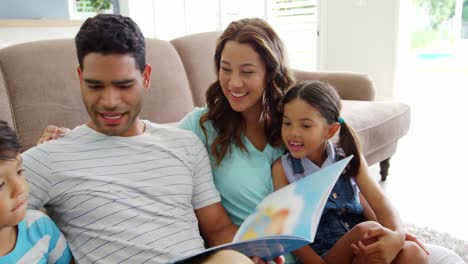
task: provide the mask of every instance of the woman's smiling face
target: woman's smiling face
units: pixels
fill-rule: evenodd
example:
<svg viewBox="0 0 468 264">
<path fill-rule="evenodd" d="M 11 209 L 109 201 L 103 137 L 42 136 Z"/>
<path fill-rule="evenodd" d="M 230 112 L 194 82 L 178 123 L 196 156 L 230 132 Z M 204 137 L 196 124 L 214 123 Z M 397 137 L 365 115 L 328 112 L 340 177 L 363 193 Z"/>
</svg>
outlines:
<svg viewBox="0 0 468 264">
<path fill-rule="evenodd" d="M 218 77 L 224 94 L 228 100 L 232 109 L 237 112 L 244 113 L 251 111 L 259 111 L 261 108 L 262 97 L 266 86 L 266 67 L 265 63 L 259 55 L 250 44 L 243 43 L 239 43 L 235 41 L 227 41 L 221 54 L 220 67 Z"/>
</svg>

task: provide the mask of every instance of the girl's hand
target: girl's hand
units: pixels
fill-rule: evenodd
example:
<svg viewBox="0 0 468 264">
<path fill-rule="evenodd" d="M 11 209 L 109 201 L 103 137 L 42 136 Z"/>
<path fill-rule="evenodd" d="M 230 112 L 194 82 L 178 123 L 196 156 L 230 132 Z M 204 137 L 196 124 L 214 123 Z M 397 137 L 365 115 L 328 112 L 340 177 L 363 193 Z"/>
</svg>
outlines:
<svg viewBox="0 0 468 264">
<path fill-rule="evenodd" d="M 370 256 L 360 255 L 356 255 L 353 259 L 352 264 L 379 264 L 383 263 L 377 255 Z"/>
<path fill-rule="evenodd" d="M 406 232 L 405 235 L 405 241 L 410 241 L 414 242 L 428 255 L 430 255 L 429 251 L 427 249 L 422 242 L 419 241 L 413 234 Z"/>
<path fill-rule="evenodd" d="M 260 258 L 258 257 L 251 257 L 252 261 L 256 264 L 265 264 L 268 262 L 266 262 Z M 275 258 L 273 261 L 278 264 L 284 264 L 285 259 L 284 258 L 283 256 L 278 256 L 280 257 Z"/>
<path fill-rule="evenodd" d="M 369 263 L 390 263 L 397 255 L 402 248 L 404 244 L 404 237 L 401 233 L 397 231 L 393 231 L 384 227 L 380 227 L 369 230 L 364 236 L 362 241 L 360 241 L 356 244 L 352 244 L 351 246 L 355 254 L 359 256 L 364 256 L 365 259 L 369 260 Z M 376 242 L 367 244 L 366 241 L 374 240 L 378 239 Z"/>
<path fill-rule="evenodd" d="M 70 130 L 70 129 L 62 127 L 59 128 L 59 127 L 53 125 L 49 125 L 45 130 L 40 138 L 36 143 L 37 145 L 43 143 L 47 141 L 54 140 L 60 137 L 61 137 Z"/>
</svg>

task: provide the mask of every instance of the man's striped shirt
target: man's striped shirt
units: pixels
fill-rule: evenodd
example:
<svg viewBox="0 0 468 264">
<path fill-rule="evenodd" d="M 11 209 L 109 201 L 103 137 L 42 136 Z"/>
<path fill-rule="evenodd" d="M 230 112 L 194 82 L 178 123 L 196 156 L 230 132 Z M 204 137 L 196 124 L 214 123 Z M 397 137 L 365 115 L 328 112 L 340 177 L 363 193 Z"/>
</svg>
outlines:
<svg viewBox="0 0 468 264">
<path fill-rule="evenodd" d="M 37 208 L 44 206 L 51 212 L 51 216 L 65 234 L 77 263 L 165 263 L 172 258 L 194 253 L 204 249 L 204 242 L 199 233 L 198 223 L 194 210 L 207 206 L 220 201 L 219 193 L 214 187 L 209 159 L 203 144 L 193 133 L 169 126 L 156 124 L 145 121 L 146 128 L 144 134 L 132 137 L 114 137 L 99 133 L 85 125 L 77 127 L 60 139 L 40 145 L 22 154 L 26 177 L 31 188 L 30 207 Z"/>
</svg>

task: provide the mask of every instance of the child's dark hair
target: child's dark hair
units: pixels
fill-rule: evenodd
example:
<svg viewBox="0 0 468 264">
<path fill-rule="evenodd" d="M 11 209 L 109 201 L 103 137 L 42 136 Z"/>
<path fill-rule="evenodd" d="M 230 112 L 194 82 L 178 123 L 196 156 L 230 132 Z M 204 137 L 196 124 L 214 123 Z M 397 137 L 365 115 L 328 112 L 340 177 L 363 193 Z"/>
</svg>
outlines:
<svg viewBox="0 0 468 264">
<path fill-rule="evenodd" d="M 139 70 L 142 72 L 145 66 L 145 39 L 137 24 L 130 18 L 115 14 L 100 14 L 94 17 L 89 18 L 84 22 L 75 38 L 75 42 L 79 66 L 83 71 L 83 61 L 85 56 L 90 53 L 100 53 L 105 55 L 114 54 L 128 54 L 134 57 Z"/>
<path fill-rule="evenodd" d="M 300 99 L 306 102 L 313 107 L 316 108 L 329 124 L 336 122 L 339 122 L 341 108 L 342 108 L 341 100 L 337 92 L 333 86 L 327 83 L 319 81 L 306 81 L 296 84 L 295 86 L 288 90 L 282 101 L 282 107 L 295 99 Z M 357 175 L 359 169 L 361 164 L 361 154 L 359 141 L 353 129 L 344 121 L 341 124 L 338 142 L 337 143 L 338 147 L 342 148 L 347 156 L 354 155 L 353 159 L 350 162 L 346 175 L 353 177 Z"/>
<path fill-rule="evenodd" d="M 18 154 L 19 154 L 21 150 L 21 146 L 20 141 L 16 132 L 8 126 L 8 123 L 0 120 L 0 160 L 8 160 L 15 159 Z"/>
</svg>

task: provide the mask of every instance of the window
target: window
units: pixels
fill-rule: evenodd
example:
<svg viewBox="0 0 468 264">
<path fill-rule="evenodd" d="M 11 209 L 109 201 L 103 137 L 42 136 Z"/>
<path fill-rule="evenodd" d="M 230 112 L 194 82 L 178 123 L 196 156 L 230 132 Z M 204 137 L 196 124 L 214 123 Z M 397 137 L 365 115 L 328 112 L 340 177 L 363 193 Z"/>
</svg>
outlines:
<svg viewBox="0 0 468 264">
<path fill-rule="evenodd" d="M 293 68 L 307 70 L 317 70 L 317 64 L 318 0 L 265 0 L 261 1 L 241 0 L 204 0 L 202 6 L 201 1 L 179 0 L 159 0 L 133 1 L 127 0 L 126 5 L 120 4 L 123 14 L 131 16 L 139 25 L 146 37 L 154 37 L 165 40 L 170 40 L 184 35 L 210 31 L 222 31 L 232 21 L 247 17 L 259 17 L 268 21 L 278 33 L 287 47 L 290 64 Z M 152 10 L 150 18 L 146 14 L 147 10 Z M 125 5 L 128 10 L 123 10 Z"/>
<path fill-rule="evenodd" d="M 272 26 L 278 33 L 286 44 L 291 66 L 298 69 L 311 70 L 316 70 L 317 66 L 317 60 L 318 10 L 318 0 L 267 0 L 267 19 Z"/>
<path fill-rule="evenodd" d="M 468 39 L 468 0 L 464 0 L 462 8 L 462 38 L 464 39 Z"/>
</svg>

